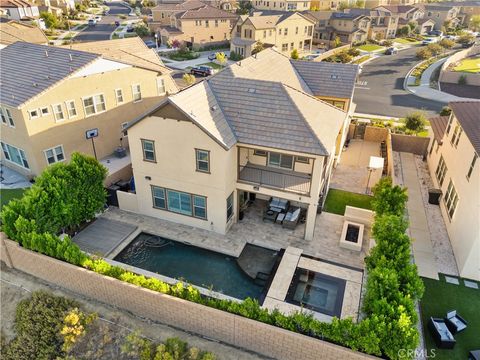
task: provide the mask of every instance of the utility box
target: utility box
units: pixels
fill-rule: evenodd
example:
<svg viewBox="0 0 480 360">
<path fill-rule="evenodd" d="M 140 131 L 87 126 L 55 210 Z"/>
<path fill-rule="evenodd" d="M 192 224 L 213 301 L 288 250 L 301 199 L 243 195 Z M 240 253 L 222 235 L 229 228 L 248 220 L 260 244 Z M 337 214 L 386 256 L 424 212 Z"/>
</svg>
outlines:
<svg viewBox="0 0 480 360">
<path fill-rule="evenodd" d="M 441 194 L 442 196 L 442 191 L 439 189 L 429 189 L 428 192 L 428 200 L 429 204 L 438 205 L 439 205 Z"/>
</svg>

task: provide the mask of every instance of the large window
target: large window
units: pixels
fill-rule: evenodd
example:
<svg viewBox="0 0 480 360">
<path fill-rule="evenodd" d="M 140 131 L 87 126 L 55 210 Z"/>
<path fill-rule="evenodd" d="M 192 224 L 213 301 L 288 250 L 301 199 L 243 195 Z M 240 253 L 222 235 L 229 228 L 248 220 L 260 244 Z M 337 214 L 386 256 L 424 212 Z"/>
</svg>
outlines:
<svg viewBox="0 0 480 360">
<path fill-rule="evenodd" d="M 270 152 L 269 151 L 268 158 L 268 166 L 274 167 L 278 167 L 288 169 L 293 169 L 293 156 L 278 153 Z"/>
<path fill-rule="evenodd" d="M 155 162 L 156 160 L 155 149 L 154 142 L 155 141 L 142 139 L 141 142 L 142 140 L 143 157 L 144 161 L 148 161 Z"/>
<path fill-rule="evenodd" d="M 227 223 L 233 215 L 234 199 L 234 192 L 232 192 L 226 201 L 227 213 Z"/>
<path fill-rule="evenodd" d="M 89 97 L 83 98 L 83 102 L 86 116 L 90 116 L 99 113 L 106 111 L 105 99 L 103 94 L 99 94 Z"/>
<path fill-rule="evenodd" d="M 56 105 L 52 105 L 52 107 L 54 115 L 56 121 L 61 121 L 65 119 L 65 115 L 61 104 L 54 104 Z"/>
<path fill-rule="evenodd" d="M 152 186 L 152 196 L 154 209 L 155 208 L 166 210 L 172 212 L 207 220 L 207 206 L 206 197 L 164 188 L 156 186 Z"/>
<path fill-rule="evenodd" d="M 47 161 L 48 164 L 51 164 L 65 160 L 63 146 L 61 145 L 55 147 L 44 151 Z"/>
<path fill-rule="evenodd" d="M 24 150 L 20 149 L 8 144 L 1 142 L 2 151 L 3 151 L 5 158 L 5 159 L 18 165 L 24 168 L 29 169 L 29 166 Z"/>
<path fill-rule="evenodd" d="M 440 186 L 442 186 L 444 181 L 444 180 L 447 170 L 446 164 L 444 160 L 443 156 L 441 156 L 435 173 Z"/>
<path fill-rule="evenodd" d="M 444 200 L 448 215 L 450 219 L 452 218 L 455 212 L 459 199 L 458 200 L 458 195 L 454 186 L 452 180 L 450 180 Z"/>
<path fill-rule="evenodd" d="M 473 172 L 473 170 L 475 166 L 478 156 L 475 152 L 469 168 L 467 175 L 467 180 L 469 180 Z"/>
<path fill-rule="evenodd" d="M 141 101 L 142 99 L 141 88 L 140 84 L 135 84 L 137 85 L 132 85 L 132 89 L 133 101 L 136 102 Z"/>
<path fill-rule="evenodd" d="M 206 150 L 196 149 L 196 170 L 202 172 L 210 172 L 210 155 L 209 151 Z"/>
</svg>

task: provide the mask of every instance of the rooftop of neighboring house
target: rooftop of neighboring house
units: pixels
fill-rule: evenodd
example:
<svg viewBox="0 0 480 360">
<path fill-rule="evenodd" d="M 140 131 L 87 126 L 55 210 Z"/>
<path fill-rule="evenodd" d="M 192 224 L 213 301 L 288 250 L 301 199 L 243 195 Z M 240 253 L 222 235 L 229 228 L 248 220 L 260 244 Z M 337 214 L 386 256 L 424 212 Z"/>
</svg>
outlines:
<svg viewBox="0 0 480 360">
<path fill-rule="evenodd" d="M 390 12 L 381 10 L 377 8 L 375 9 L 366 9 L 355 8 L 351 9 L 345 9 L 345 12 L 348 13 L 359 15 L 363 15 L 371 17 L 385 16 L 390 14 Z"/>
<path fill-rule="evenodd" d="M 462 5 L 457 4 L 452 6 L 440 5 L 439 3 L 435 3 L 429 4 L 430 3 L 425 3 L 423 4 L 417 4 L 416 6 L 420 8 L 423 8 L 427 10 L 436 11 L 448 11 L 454 7 L 458 7 Z"/>
<path fill-rule="evenodd" d="M 302 12 L 302 14 L 310 18 L 316 22 L 322 20 L 326 20 L 331 18 L 333 12 L 331 11 L 313 11 L 309 10 L 307 11 Z"/>
<path fill-rule="evenodd" d="M 0 8 L 12 8 L 29 7 L 36 6 L 36 5 L 24 0 L 0 0 Z"/>
<path fill-rule="evenodd" d="M 334 12 L 331 14 L 331 18 L 333 19 L 346 20 L 354 20 L 363 16 L 365 15 L 361 14 L 351 13 L 338 12 Z"/>
<path fill-rule="evenodd" d="M 464 102 L 450 102 L 449 106 L 457 119 L 466 135 L 469 139 L 475 150 L 480 155 L 480 123 L 479 119 L 480 109 L 480 101 L 466 101 Z"/>
<path fill-rule="evenodd" d="M 313 23 L 316 21 L 302 13 L 298 12 L 290 12 L 268 11 L 255 11 L 251 16 L 246 17 L 244 21 L 249 20 L 256 29 L 265 29 L 274 27 L 278 24 L 287 19 L 293 16 L 298 15 Z"/>
<path fill-rule="evenodd" d="M 229 149 L 237 143 L 274 148 L 278 149 L 323 156 L 328 155 L 335 144 L 338 133 L 347 115 L 345 112 L 312 96 L 312 80 L 304 80 L 297 71 L 293 62 L 285 56 L 272 49 L 266 49 L 257 54 L 234 64 L 206 80 L 196 84 L 170 97 L 150 114 L 155 115 L 165 104 L 170 104 L 179 110 L 213 138 L 225 149 Z M 130 127 L 142 119 L 131 122 Z"/>
<path fill-rule="evenodd" d="M 117 61 L 131 65 L 144 68 L 162 73 L 163 74 L 171 71 L 164 64 L 158 55 L 153 49 L 149 49 L 139 37 L 121 39 L 87 42 L 74 43 L 70 45 L 63 46 L 63 48 L 70 48 L 97 54 L 107 59 Z"/>
<path fill-rule="evenodd" d="M 237 19 L 238 15 L 204 4 L 204 6 L 202 7 L 187 10 L 176 13 L 175 16 L 178 19 L 187 19 L 191 20 L 200 19 L 225 19 L 232 20 Z"/>
<path fill-rule="evenodd" d="M 100 57 L 99 55 L 81 51 L 35 44 L 24 42 L 16 42 L 0 50 L 0 61 L 2 68 L 0 102 L 10 106 L 17 107 L 48 89 L 67 77 L 80 70 Z"/>
<path fill-rule="evenodd" d="M 0 21 L 0 43 L 6 45 L 11 44 L 18 41 L 22 41 L 39 44 L 48 44 L 48 39 L 42 31 L 41 29 L 35 26 L 22 23 L 13 20 L 8 22 Z"/>
<path fill-rule="evenodd" d="M 168 11 L 181 11 L 200 8 L 206 5 L 205 3 L 197 0 L 188 0 L 182 3 L 165 3 L 159 4 L 153 8 L 152 7 L 152 11 L 158 10 L 159 11 L 163 10 Z"/>
<path fill-rule="evenodd" d="M 449 116 L 439 116 L 435 117 L 429 118 L 429 121 L 434 135 L 434 139 L 438 142 L 436 143 L 441 143 L 443 137 L 449 120 Z"/>
<path fill-rule="evenodd" d="M 450 7 L 456 6 L 459 7 L 466 7 L 466 6 L 470 7 L 474 7 L 479 6 L 480 8 L 480 1 L 466 1 L 456 2 L 448 1 L 444 1 L 442 2 L 438 2 L 435 4 L 439 6 Z"/>
<path fill-rule="evenodd" d="M 388 5 L 386 6 L 379 6 L 374 9 L 378 9 L 377 8 L 385 9 L 392 13 L 397 14 L 405 14 L 414 11 L 418 10 L 416 7 L 407 5 Z"/>
</svg>

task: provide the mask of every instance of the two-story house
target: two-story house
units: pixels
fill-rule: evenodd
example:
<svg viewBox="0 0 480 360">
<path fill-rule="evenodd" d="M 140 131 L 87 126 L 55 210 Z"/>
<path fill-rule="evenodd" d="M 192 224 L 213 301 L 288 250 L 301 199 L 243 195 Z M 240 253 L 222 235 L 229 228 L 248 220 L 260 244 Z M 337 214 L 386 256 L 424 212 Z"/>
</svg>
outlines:
<svg viewBox="0 0 480 360">
<path fill-rule="evenodd" d="M 25 0 L 0 0 L 0 8 L 6 15 L 9 19 L 14 20 L 21 20 L 38 19 L 40 15 L 38 6 L 36 4 L 29 2 Z"/>
<path fill-rule="evenodd" d="M 311 0 L 272 0 L 274 1 L 268 0 L 251 0 L 252 6 L 257 10 L 262 10 L 285 11 L 303 11 L 310 10 L 311 6 Z"/>
<path fill-rule="evenodd" d="M 166 95 L 178 91 L 169 70 L 165 67 L 153 50 L 147 48 L 139 38 L 126 39 L 77 44 L 73 46 L 90 50 L 90 52 L 21 42 L 16 42 L 0 50 L 0 58 L 2 66 L 2 83 L 0 92 L 2 159 L 3 164 L 30 178 L 36 176 L 48 165 L 69 159 L 72 153 L 77 151 L 94 156 L 100 160 L 113 154 L 118 147 L 128 148 L 128 135 L 123 130 L 128 120 L 145 112 Z"/>
<path fill-rule="evenodd" d="M 433 20 L 435 23 L 434 30 L 441 30 L 443 27 L 454 28 L 463 23 L 463 15 L 460 14 L 460 6 L 448 6 L 438 5 L 435 3 L 431 4 L 422 4 L 417 6 L 424 11 L 424 18 Z"/>
<path fill-rule="evenodd" d="M 435 22 L 428 18 L 424 18 L 425 12 L 423 9 L 409 5 L 390 5 L 386 6 L 381 6 L 374 9 L 377 10 L 388 12 L 393 16 L 398 17 L 398 26 L 397 30 L 412 23 L 416 25 L 416 30 L 419 34 L 423 35 L 427 34 L 434 28 Z"/>
<path fill-rule="evenodd" d="M 331 13 L 329 19 L 324 19 L 322 15 L 323 12 L 309 12 L 312 16 L 318 19 L 315 27 L 314 42 L 320 42 L 323 40 L 333 41 L 338 37 L 342 43 L 351 43 L 362 42 L 366 40 L 369 32 L 371 19 L 367 16 L 362 14 L 357 14 L 338 12 Z"/>
<path fill-rule="evenodd" d="M 330 86 L 311 69 L 300 74 L 296 67 L 300 63 L 292 60 L 273 49 L 267 49 L 234 64 L 211 77 L 169 97 L 150 113 L 133 120 L 128 127 L 136 191 L 136 195 L 129 194 L 129 209 L 139 213 L 224 234 L 239 219 L 241 207 L 251 198 L 268 200 L 271 196 L 287 200 L 306 211 L 305 239 L 312 239 L 318 206 L 322 205 L 338 150 L 342 148 L 349 121 L 349 113 L 316 98 L 317 89 Z M 345 81 L 343 90 L 353 92 L 354 83 Z M 322 63 L 309 63 L 311 67 Z M 357 67 L 348 65 L 355 72 Z"/>
<path fill-rule="evenodd" d="M 364 15 L 370 17 L 370 25 L 368 35 L 369 39 L 379 40 L 393 38 L 395 37 L 398 25 L 399 16 L 388 11 L 383 10 L 379 8 L 374 9 L 348 9 L 344 12 L 355 15 Z"/>
<path fill-rule="evenodd" d="M 160 35 L 161 43 L 166 44 L 170 43 L 176 40 L 198 50 L 206 46 L 219 45 L 227 45 L 230 38 L 230 34 L 232 27 L 238 16 L 235 14 L 204 4 L 201 7 L 175 12 L 169 17 L 170 25 L 157 27 L 155 31 Z"/>
<path fill-rule="evenodd" d="M 152 20 L 149 24 L 153 31 L 155 31 L 155 28 L 161 26 L 170 26 L 171 22 L 171 16 L 184 11 L 189 10 L 198 9 L 205 6 L 207 3 L 197 0 L 188 0 L 186 1 L 182 1 L 175 3 L 161 3 L 156 6 L 152 9 Z"/>
<path fill-rule="evenodd" d="M 10 20 L 12 21 L 0 21 L 0 49 L 8 45 L 18 41 L 22 41 L 27 42 L 48 45 L 48 39 L 41 29 L 39 27 L 31 25 L 16 21 Z"/>
<path fill-rule="evenodd" d="M 435 187 L 442 190 L 442 197 L 440 201 L 440 207 L 454 253 L 460 276 L 480 281 L 480 135 L 480 124 L 479 120 L 480 108 L 480 102 L 471 102 L 452 102 L 448 104 L 452 110 L 450 117 L 439 117 L 430 119 L 433 132 L 428 150 L 427 161 L 430 173 Z"/>
<path fill-rule="evenodd" d="M 267 13 L 254 12 L 251 16 L 244 15 L 240 17 L 232 29 L 231 40 L 231 51 L 232 51 L 244 57 L 250 56 L 257 43 L 261 43 L 266 47 L 274 46 L 284 54 L 289 56 L 295 48 L 299 53 L 311 51 L 313 34 L 313 30 L 315 23 L 312 19 L 300 13 L 295 12 Z"/>
</svg>

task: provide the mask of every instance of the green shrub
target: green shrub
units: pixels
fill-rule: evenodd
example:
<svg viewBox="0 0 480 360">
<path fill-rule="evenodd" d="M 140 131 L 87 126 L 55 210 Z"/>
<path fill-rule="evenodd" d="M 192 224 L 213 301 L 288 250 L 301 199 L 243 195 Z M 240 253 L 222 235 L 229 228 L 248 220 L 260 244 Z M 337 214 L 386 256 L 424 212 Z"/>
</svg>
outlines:
<svg viewBox="0 0 480 360">
<path fill-rule="evenodd" d="M 397 185 L 393 186 L 391 177 L 383 177 L 373 188 L 374 199 L 372 201 L 372 205 L 377 217 L 386 214 L 391 214 L 403 217 L 408 196 L 405 189 Z"/>
<path fill-rule="evenodd" d="M 419 132 L 424 131 L 427 120 L 425 116 L 422 112 L 414 112 L 412 113 L 407 115 L 405 119 L 405 125 L 406 129 L 410 130 L 415 133 Z"/>
<path fill-rule="evenodd" d="M 298 50 L 297 49 L 293 49 L 291 53 L 291 58 L 295 60 L 299 58 Z"/>
<path fill-rule="evenodd" d="M 417 58 L 426 60 L 427 59 L 431 58 L 433 55 L 429 48 L 428 47 L 424 47 L 424 48 L 419 49 L 416 53 Z"/>
<path fill-rule="evenodd" d="M 351 47 L 353 48 L 348 49 L 347 53 L 352 57 L 356 57 L 360 55 L 360 50 L 356 49 L 358 48 L 356 48 Z"/>
<path fill-rule="evenodd" d="M 465 74 L 461 74 L 457 82 L 460 85 L 467 85 L 467 78 Z"/>
<path fill-rule="evenodd" d="M 436 56 L 444 52 L 445 48 L 440 45 L 436 43 L 432 43 L 434 44 L 430 44 L 427 46 L 427 50 L 434 56 Z"/>
<path fill-rule="evenodd" d="M 439 115 L 442 116 L 448 116 L 450 115 L 452 110 L 451 109 L 450 107 L 446 106 L 444 106 L 440 112 Z"/>
<path fill-rule="evenodd" d="M 230 54 L 229 59 L 233 61 L 239 61 L 243 59 L 243 56 L 242 56 L 234 51 L 231 51 Z"/>
</svg>

